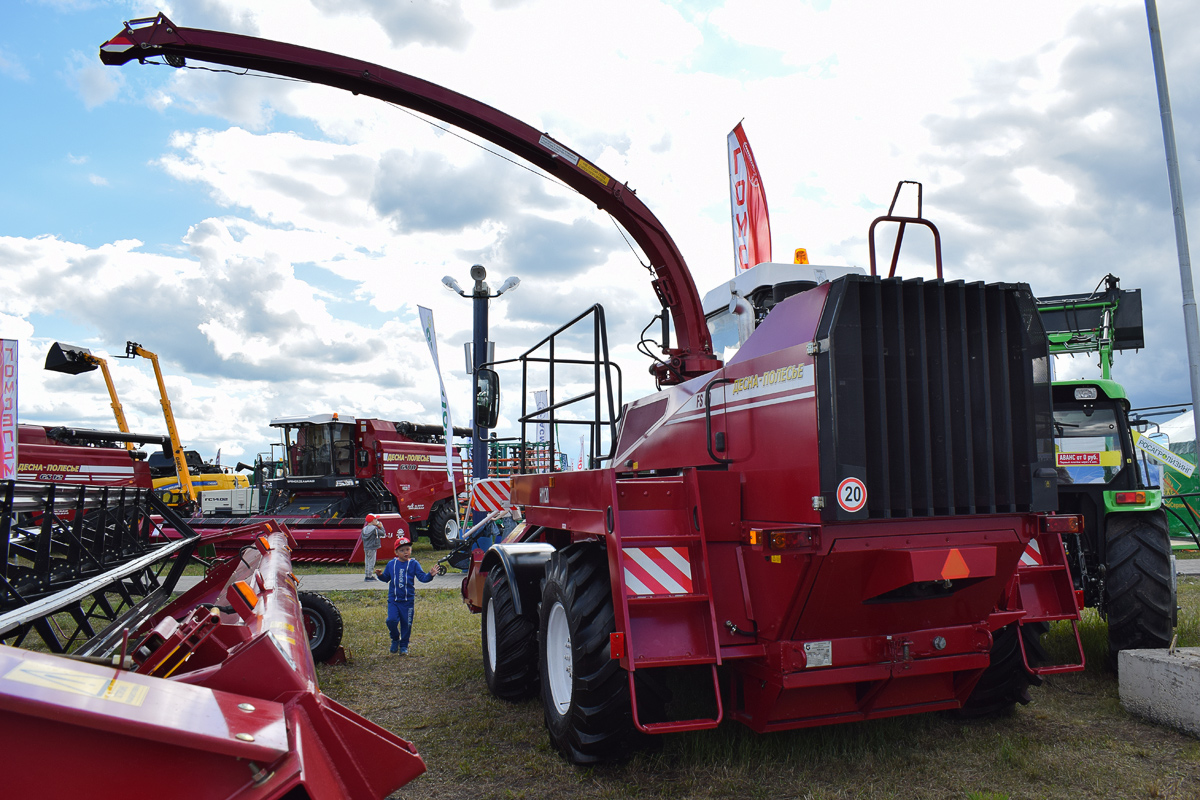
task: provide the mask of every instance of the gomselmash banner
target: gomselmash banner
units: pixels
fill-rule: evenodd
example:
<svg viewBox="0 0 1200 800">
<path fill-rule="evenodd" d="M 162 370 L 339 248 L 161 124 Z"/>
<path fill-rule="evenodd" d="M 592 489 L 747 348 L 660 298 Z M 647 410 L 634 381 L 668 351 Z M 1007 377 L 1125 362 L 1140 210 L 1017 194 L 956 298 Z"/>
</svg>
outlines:
<svg viewBox="0 0 1200 800">
<path fill-rule="evenodd" d="M 14 340 L 0 339 L 0 480 L 13 480 L 17 479 L 18 387 L 18 342 Z"/>
<path fill-rule="evenodd" d="M 763 262 L 771 261 L 771 241 L 767 203 L 760 175 L 740 121 L 727 137 L 731 194 L 732 221 L 735 259 L 735 274 Z"/>
<path fill-rule="evenodd" d="M 444 428 L 446 455 L 446 468 L 449 480 L 457 493 L 454 472 L 454 457 L 452 445 L 452 421 L 446 392 L 440 370 L 436 340 L 436 333 L 434 325 L 433 312 L 427 308 L 418 305 L 420 320 L 424 336 L 429 347 L 439 382 L 442 419 Z"/>
</svg>

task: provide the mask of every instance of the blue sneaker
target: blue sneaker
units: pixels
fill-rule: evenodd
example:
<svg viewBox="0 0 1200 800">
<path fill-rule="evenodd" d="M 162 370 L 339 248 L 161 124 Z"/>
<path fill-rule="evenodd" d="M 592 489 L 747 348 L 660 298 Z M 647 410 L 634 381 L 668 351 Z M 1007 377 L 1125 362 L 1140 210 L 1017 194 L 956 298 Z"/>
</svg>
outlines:
<svg viewBox="0 0 1200 800">
<path fill-rule="evenodd" d="M 394 654 L 398 651 L 399 644 L 398 640 L 392 640 L 390 647 L 390 652 Z"/>
<path fill-rule="evenodd" d="M 407 655 L 408 651 L 407 647 L 403 648 L 399 648 L 399 655 Z"/>
<path fill-rule="evenodd" d="M 376 577 L 372 575 L 369 575 L 364 578 L 365 581 L 377 581 Z"/>
</svg>

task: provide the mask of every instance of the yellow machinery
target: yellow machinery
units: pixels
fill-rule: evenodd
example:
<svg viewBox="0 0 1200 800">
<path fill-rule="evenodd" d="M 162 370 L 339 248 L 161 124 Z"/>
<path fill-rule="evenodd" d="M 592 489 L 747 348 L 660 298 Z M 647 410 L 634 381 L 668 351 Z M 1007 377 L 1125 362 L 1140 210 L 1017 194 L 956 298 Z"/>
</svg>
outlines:
<svg viewBox="0 0 1200 800">
<path fill-rule="evenodd" d="M 94 370 L 98 367 L 102 372 L 107 387 L 118 428 L 123 433 L 130 433 L 106 360 L 92 354 L 88 349 L 54 342 L 48 352 L 45 364 L 45 369 L 52 371 L 75 375 Z M 126 449 L 133 450 L 136 446 L 134 442 L 125 442 Z"/>
<path fill-rule="evenodd" d="M 131 358 L 139 356 L 148 359 L 152 364 L 159 388 L 160 400 L 170 439 L 175 471 L 174 475 L 161 475 L 153 479 L 153 489 L 168 505 L 175 506 L 185 505 L 194 506 L 197 502 L 199 492 L 222 489 L 245 488 L 250 485 L 246 476 L 226 473 L 218 467 L 204 463 L 196 451 L 184 451 L 174 418 L 157 355 L 134 342 L 127 342 L 125 357 Z M 152 454 L 150 462 L 152 473 L 159 471 Z"/>
<path fill-rule="evenodd" d="M 189 469 L 174 419 L 157 355 L 143 348 L 137 343 L 127 341 L 125 357 L 141 356 L 151 361 L 159 388 L 161 405 L 168 430 L 181 495 L 184 501 L 195 504 L 197 498 L 192 483 Z"/>
</svg>

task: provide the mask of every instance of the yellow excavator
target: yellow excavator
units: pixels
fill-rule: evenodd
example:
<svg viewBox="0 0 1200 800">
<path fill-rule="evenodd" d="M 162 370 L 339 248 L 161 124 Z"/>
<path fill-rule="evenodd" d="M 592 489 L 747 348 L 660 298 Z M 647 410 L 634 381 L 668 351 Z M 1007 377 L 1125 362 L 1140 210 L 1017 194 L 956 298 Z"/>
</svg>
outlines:
<svg viewBox="0 0 1200 800">
<path fill-rule="evenodd" d="M 159 476 L 153 479 L 154 490 L 161 495 L 168 505 L 196 507 L 199 492 L 224 489 L 247 488 L 250 484 L 245 475 L 226 473 L 218 466 L 203 463 L 196 451 L 184 451 L 180 439 L 157 355 L 131 340 L 126 345 L 126 358 L 143 357 L 151 362 L 159 388 L 160 400 L 170 439 L 174 464 L 174 475 L 164 474 L 156 468 L 153 457 L 150 463 L 152 474 L 159 471 Z"/>
</svg>

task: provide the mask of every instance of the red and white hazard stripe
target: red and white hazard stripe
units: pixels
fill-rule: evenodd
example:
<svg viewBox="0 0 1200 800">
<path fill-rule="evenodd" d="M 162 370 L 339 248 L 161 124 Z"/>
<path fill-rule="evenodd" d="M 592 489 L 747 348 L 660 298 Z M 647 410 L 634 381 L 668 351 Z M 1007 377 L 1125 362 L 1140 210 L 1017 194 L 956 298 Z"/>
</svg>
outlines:
<svg viewBox="0 0 1200 800">
<path fill-rule="evenodd" d="M 472 489 L 471 502 L 471 509 L 488 513 L 510 509 L 511 504 L 511 478 L 487 478 L 476 481 Z"/>
<path fill-rule="evenodd" d="M 119 34 L 101 46 L 102 52 L 123 52 L 133 47 L 134 43 L 123 34 Z"/>
<path fill-rule="evenodd" d="M 1031 539 L 1028 544 L 1019 562 L 1025 566 L 1040 566 L 1044 564 L 1044 559 L 1040 551 L 1040 548 L 1036 539 Z"/>
<path fill-rule="evenodd" d="M 694 592 L 691 567 L 687 547 L 647 547 L 643 548 L 623 548 L 626 595 L 668 595 L 687 594 Z"/>
</svg>

